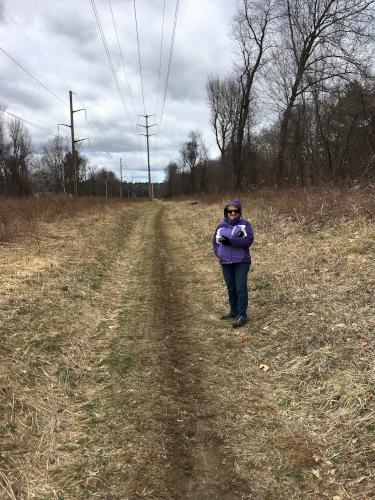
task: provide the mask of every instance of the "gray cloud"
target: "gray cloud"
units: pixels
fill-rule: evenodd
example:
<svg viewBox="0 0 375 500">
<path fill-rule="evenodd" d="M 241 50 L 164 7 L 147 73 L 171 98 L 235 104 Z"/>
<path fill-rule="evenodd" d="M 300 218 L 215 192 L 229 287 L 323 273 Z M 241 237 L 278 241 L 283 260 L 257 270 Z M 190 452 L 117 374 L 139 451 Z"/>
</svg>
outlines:
<svg viewBox="0 0 375 500">
<path fill-rule="evenodd" d="M 74 0 L 30 2 L 26 0 L 0 2 L 0 31 L 5 49 L 63 100 L 68 101 L 68 90 L 74 90 L 74 108 L 87 107 L 89 125 L 81 114 L 76 115 L 76 137 L 91 137 L 91 150 L 84 144 L 82 149 L 96 166 L 116 169 L 121 156 L 127 165 L 128 171 L 142 178 L 147 174 L 145 138 L 137 135 L 137 123 L 145 123 L 137 115 L 143 111 L 133 6 L 132 0 L 111 0 L 124 57 L 130 91 L 123 72 L 122 63 L 107 1 L 96 0 L 106 38 L 127 106 L 128 113 L 124 112 L 109 66 L 89 0 L 77 4 Z M 184 0 L 180 6 L 170 77 L 162 124 L 158 137 L 151 140 L 151 160 L 155 179 L 161 181 L 166 163 L 177 158 L 182 144 L 187 138 L 190 130 L 200 130 L 208 143 L 212 156 L 217 154 L 214 138 L 209 126 L 205 90 L 207 75 L 211 73 L 225 74 L 230 68 L 232 55 L 228 36 L 230 20 L 234 11 L 234 4 L 225 0 Z M 162 0 L 137 0 L 137 10 L 146 112 L 155 113 L 158 100 L 158 114 L 152 121 L 159 122 L 165 86 L 175 2 L 167 2 L 164 32 L 164 46 L 159 93 L 157 98 L 161 28 Z M 50 129 L 57 130 L 57 123 L 68 123 L 70 111 L 0 53 L 0 102 L 5 103 L 10 111 Z M 37 130 L 29 128 L 35 144 L 51 138 Z M 49 62 L 44 59 L 27 38 L 23 29 Z M 19 23 L 20 29 L 3 11 L 2 6 Z"/>
</svg>

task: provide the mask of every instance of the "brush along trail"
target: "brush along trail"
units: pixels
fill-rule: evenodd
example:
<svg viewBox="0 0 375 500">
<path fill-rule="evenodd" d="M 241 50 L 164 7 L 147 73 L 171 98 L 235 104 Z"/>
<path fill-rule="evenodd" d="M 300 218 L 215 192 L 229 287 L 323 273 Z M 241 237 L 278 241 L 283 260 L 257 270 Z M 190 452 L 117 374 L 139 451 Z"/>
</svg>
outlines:
<svg viewBox="0 0 375 500">
<path fill-rule="evenodd" d="M 368 368 L 371 351 L 369 290 L 373 287 L 368 269 L 374 228 L 363 219 L 333 227 L 327 227 L 317 246 L 314 238 L 292 221 L 270 219 L 263 206 L 253 211 L 256 225 L 262 229 L 258 237 L 262 255 L 254 248 L 256 267 L 251 276 L 251 323 L 238 332 L 217 318 L 226 307 L 223 280 L 211 249 L 210 236 L 220 216 L 220 205 L 192 206 L 188 203 L 155 202 L 125 205 L 44 226 L 37 241 L 19 241 L 16 255 L 13 246 L 1 247 L 2 264 L 1 321 L 2 326 L 0 415 L 2 422 L 0 481 L 4 498 L 229 499 L 288 498 L 367 498 L 371 491 L 373 442 L 372 405 L 373 374 Z M 346 301 L 346 274 L 355 268 L 352 253 L 356 258 L 356 280 L 351 283 L 351 302 Z M 342 247 L 353 232 L 350 223 L 358 229 L 355 248 Z M 330 304 L 318 300 L 321 289 L 330 296 Z M 285 240 L 283 258 L 278 244 L 281 238 Z M 269 372 L 258 368 L 266 363 Z"/>
</svg>

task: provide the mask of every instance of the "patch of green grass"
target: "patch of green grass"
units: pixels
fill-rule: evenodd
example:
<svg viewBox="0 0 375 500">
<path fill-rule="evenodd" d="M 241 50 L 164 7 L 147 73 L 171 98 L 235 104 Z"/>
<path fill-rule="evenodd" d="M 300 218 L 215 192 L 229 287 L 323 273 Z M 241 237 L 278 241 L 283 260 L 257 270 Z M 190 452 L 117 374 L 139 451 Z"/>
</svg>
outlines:
<svg viewBox="0 0 375 500">
<path fill-rule="evenodd" d="M 279 406 L 284 407 L 288 407 L 290 406 L 292 402 L 292 398 L 287 396 L 285 397 L 280 397 L 276 399 L 276 402 Z"/>
<path fill-rule="evenodd" d="M 375 424 L 371 424 L 367 426 L 366 429 L 369 432 L 375 432 Z"/>
<path fill-rule="evenodd" d="M 52 337 L 46 337 L 48 338 L 44 338 L 33 341 L 32 345 L 47 352 L 52 354 L 55 353 L 61 352 L 61 347 L 58 342 L 56 338 Z"/>
<path fill-rule="evenodd" d="M 252 289 L 255 290 L 261 290 L 268 289 L 272 288 L 272 285 L 270 281 L 265 279 L 256 279 L 252 281 Z"/>
<path fill-rule="evenodd" d="M 66 391 L 69 389 L 74 389 L 76 386 L 73 375 L 73 372 L 71 368 L 67 366 L 62 366 L 60 365 L 57 371 L 59 382 L 65 386 Z"/>
<path fill-rule="evenodd" d="M 123 311 L 124 312 L 121 312 L 118 318 L 118 322 L 120 327 L 127 325 L 129 322 L 129 320 L 127 312 Z"/>
<path fill-rule="evenodd" d="M 84 408 L 86 415 L 96 418 L 101 414 L 103 410 L 103 406 L 102 405 L 99 401 L 95 400 L 93 400 L 85 405 Z"/>
<path fill-rule="evenodd" d="M 277 466 L 279 467 L 273 467 L 271 470 L 272 475 L 278 480 L 285 476 L 285 471 L 283 467 L 281 466 Z"/>
<path fill-rule="evenodd" d="M 99 270 L 96 271 L 94 276 L 91 275 L 88 280 L 88 285 L 91 289 L 96 290 L 100 288 L 102 280 L 107 275 L 120 251 L 123 247 L 130 232 L 138 216 L 137 212 L 132 213 L 127 213 L 126 215 L 122 215 L 114 231 L 116 231 L 116 235 L 113 241 L 110 245 L 108 257 L 102 264 Z"/>
<path fill-rule="evenodd" d="M 29 364 L 30 368 L 39 368 L 42 364 L 42 363 L 39 358 L 29 358 L 27 362 Z"/>
<path fill-rule="evenodd" d="M 302 483 L 304 482 L 304 478 L 301 470 L 295 469 L 291 474 L 292 479 L 297 483 Z"/>
<path fill-rule="evenodd" d="M 125 376 L 130 370 L 135 368 L 136 364 L 134 358 L 128 355 L 113 351 L 110 355 L 105 358 L 101 363 L 101 365 L 105 364 L 112 368 L 115 372 L 121 376 Z"/>
<path fill-rule="evenodd" d="M 108 459 L 109 458 L 105 456 L 104 451 L 103 449 L 100 449 L 96 454 L 91 456 L 89 459 L 89 463 L 93 465 L 94 466 L 102 466 L 107 465 L 109 461 Z"/>
<path fill-rule="evenodd" d="M 16 431 L 16 425 L 14 423 L 8 422 L 4 427 L 5 433 L 10 434 L 14 434 Z"/>
</svg>

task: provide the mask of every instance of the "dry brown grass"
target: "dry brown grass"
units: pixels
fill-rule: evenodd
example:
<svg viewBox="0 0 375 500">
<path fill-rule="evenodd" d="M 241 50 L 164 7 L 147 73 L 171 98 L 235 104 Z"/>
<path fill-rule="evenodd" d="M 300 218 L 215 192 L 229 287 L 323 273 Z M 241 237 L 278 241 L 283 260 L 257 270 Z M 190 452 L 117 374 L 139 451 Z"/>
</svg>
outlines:
<svg viewBox="0 0 375 500">
<path fill-rule="evenodd" d="M 333 188 L 326 187 L 314 188 L 289 187 L 277 190 L 269 188 L 263 188 L 238 195 L 240 199 L 246 200 L 248 206 L 255 207 L 263 212 L 263 218 L 268 216 L 273 222 L 278 215 L 303 225 L 307 229 L 311 227 L 324 226 L 337 219 L 361 216 L 371 219 L 375 218 L 375 185 L 371 184 L 364 186 Z M 232 192 L 218 196 L 214 194 L 198 197 L 205 203 L 222 205 L 234 196 Z"/>
<path fill-rule="evenodd" d="M 251 297 L 250 324 L 245 334 L 233 339 L 236 349 L 228 354 L 228 370 L 215 370 L 212 379 L 222 376 L 221 400 L 233 405 L 230 411 L 220 416 L 219 421 L 229 449 L 234 450 L 238 469 L 244 477 L 252 477 L 257 487 L 256 498 L 304 498 L 308 497 L 369 498 L 374 494 L 375 441 L 374 436 L 374 312 L 373 307 L 375 230 L 368 207 L 374 203 L 368 191 L 341 198 L 332 193 L 332 200 L 316 193 L 308 193 L 296 200 L 285 194 L 254 195 L 241 197 L 246 215 L 253 223 L 256 241 L 253 248 L 253 264 L 250 279 Z M 223 199 L 216 203 L 212 201 L 179 209 L 180 222 L 194 239 L 197 253 L 195 268 L 210 285 L 200 288 L 200 293 L 206 296 L 208 310 L 213 307 L 218 315 L 225 309 L 225 288 L 207 243 L 222 215 Z M 258 369 L 261 362 L 270 365 L 267 374 Z M 325 209 L 316 211 L 321 205 L 331 207 L 325 219 Z M 218 331 L 222 331 L 221 324 L 217 322 Z"/>
<path fill-rule="evenodd" d="M 18 237 L 27 236 L 37 236 L 40 224 L 73 217 L 83 213 L 93 212 L 110 207 L 114 207 L 124 203 L 135 203 L 135 201 L 121 200 L 117 198 L 103 198 L 89 197 L 76 199 L 62 196 L 45 198 L 8 198 L 0 197 L 0 241 L 11 241 Z"/>
<path fill-rule="evenodd" d="M 368 499 L 374 492 L 374 322 L 373 309 L 375 228 L 366 211 L 338 210 L 335 216 L 309 224 L 311 213 L 296 205 L 297 218 L 290 201 L 272 194 L 269 207 L 254 195 L 242 199 L 246 214 L 253 223 L 256 237 L 250 281 L 251 297 L 250 324 L 239 333 L 217 318 L 226 306 L 225 287 L 210 245 L 213 230 L 222 215 L 222 200 L 197 204 L 168 202 L 163 221 L 169 244 L 162 246 L 160 227 L 156 233 L 152 217 L 161 204 L 144 204 L 141 211 L 125 205 L 89 209 L 78 216 L 38 224 L 39 238 L 20 239 L 0 247 L 1 308 L 0 389 L 1 442 L 0 483 L 5 498 L 167 498 L 178 473 L 170 458 L 173 450 L 196 464 L 195 480 L 208 490 L 215 487 L 215 471 L 234 471 L 248 489 L 243 498 L 344 498 Z M 173 447 L 177 429 L 189 430 L 189 418 L 197 430 L 185 440 L 181 432 L 180 447 Z M 184 389 L 191 389 L 197 404 L 179 394 L 174 379 L 181 376 Z M 203 449 L 211 434 L 218 443 L 217 450 Z M 271 367 L 266 373 L 258 368 L 262 362 Z M 180 334 L 184 344 L 173 347 Z M 315 206 L 319 206 L 318 194 L 313 194 Z"/>
<path fill-rule="evenodd" d="M 26 238 L 0 248 L 1 256 L 0 280 L 2 284 L 0 296 L 1 349 L 0 377 L 1 399 L 0 405 L 1 425 L 1 482 L 4 498 L 63 498 L 59 492 L 64 488 L 84 493 L 87 481 L 92 481 L 87 471 L 94 469 L 87 441 L 98 441 L 92 430 L 95 421 L 101 417 L 101 404 L 93 398 L 108 385 L 105 366 L 100 365 L 100 360 L 105 357 L 121 298 L 119 294 L 118 277 L 113 269 L 127 238 L 138 218 L 138 211 L 126 205 L 106 206 L 81 212 L 78 218 L 69 218 L 39 225 L 39 241 Z"/>
</svg>

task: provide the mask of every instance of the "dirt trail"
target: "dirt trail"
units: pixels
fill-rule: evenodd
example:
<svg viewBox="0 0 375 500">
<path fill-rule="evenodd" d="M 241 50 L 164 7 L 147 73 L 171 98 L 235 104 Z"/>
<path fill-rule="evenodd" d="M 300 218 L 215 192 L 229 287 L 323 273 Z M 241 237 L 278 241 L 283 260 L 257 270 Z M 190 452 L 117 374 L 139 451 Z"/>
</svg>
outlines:
<svg viewBox="0 0 375 500">
<path fill-rule="evenodd" d="M 213 395 L 206 392 L 200 365 L 202 350 L 195 330 L 199 324 L 193 305 L 189 303 L 186 287 L 194 272 L 189 261 L 182 251 L 181 243 L 175 231 L 173 221 L 168 218 L 166 206 L 159 206 L 154 216 L 153 231 L 149 244 L 147 260 L 152 263 L 151 278 L 154 288 L 148 299 L 151 309 L 153 332 L 157 340 L 159 350 L 157 354 L 165 379 L 165 390 L 172 402 L 165 410 L 164 422 L 168 459 L 170 466 L 167 478 L 168 488 L 175 498 L 213 498 L 240 498 L 236 476 L 231 464 L 226 461 L 219 437 L 215 429 L 210 411 Z"/>
<path fill-rule="evenodd" d="M 133 252 L 128 260 L 127 287 L 123 297 L 123 309 L 119 319 L 119 336 L 112 348 L 135 359 L 136 368 L 129 370 L 121 381 L 121 389 L 114 383 L 112 392 L 107 390 L 107 421 L 111 419 L 113 428 L 122 428 L 126 437 L 117 440 L 115 455 L 118 461 L 130 465 L 119 467 L 120 476 L 114 476 L 112 471 L 107 470 L 113 484 L 111 491 L 116 498 L 157 498 L 224 499 L 249 498 L 249 487 L 244 485 L 233 470 L 234 462 L 222 445 L 219 429 L 214 428 L 218 403 L 205 379 L 206 363 L 211 367 L 200 302 L 196 301 L 198 277 L 193 270 L 189 248 L 184 244 L 182 230 L 170 214 L 165 204 L 155 203 L 146 209 L 138 225 L 138 231 L 133 237 Z M 107 434 L 109 447 L 111 430 L 102 428 L 101 434 Z"/>
</svg>

